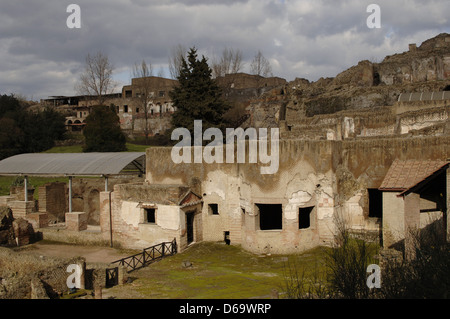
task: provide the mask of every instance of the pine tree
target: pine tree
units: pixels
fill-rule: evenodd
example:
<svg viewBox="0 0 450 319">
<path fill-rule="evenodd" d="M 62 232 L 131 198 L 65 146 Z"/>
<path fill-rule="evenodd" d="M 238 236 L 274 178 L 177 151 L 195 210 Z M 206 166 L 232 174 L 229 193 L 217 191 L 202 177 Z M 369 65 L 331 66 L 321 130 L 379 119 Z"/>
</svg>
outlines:
<svg viewBox="0 0 450 319">
<path fill-rule="evenodd" d="M 85 152 L 117 152 L 126 151 L 126 138 L 120 127 L 119 117 L 117 115 L 110 107 L 104 106 L 92 106 L 92 111 L 86 119 L 86 126 L 84 129 L 83 134 L 85 138 L 85 145 L 82 150 Z"/>
<path fill-rule="evenodd" d="M 178 78 L 179 84 L 170 92 L 170 96 L 176 109 L 172 119 L 173 128 L 186 128 L 193 134 L 194 120 L 202 120 L 203 130 L 212 127 L 218 128 L 223 130 L 225 127 L 223 116 L 230 106 L 226 104 L 222 98 L 222 93 L 220 88 L 212 77 L 212 71 L 207 63 L 207 59 L 203 56 L 201 60 L 197 60 L 197 52 L 195 48 L 191 48 L 187 56 L 187 60 L 183 58 L 182 65 Z"/>
</svg>

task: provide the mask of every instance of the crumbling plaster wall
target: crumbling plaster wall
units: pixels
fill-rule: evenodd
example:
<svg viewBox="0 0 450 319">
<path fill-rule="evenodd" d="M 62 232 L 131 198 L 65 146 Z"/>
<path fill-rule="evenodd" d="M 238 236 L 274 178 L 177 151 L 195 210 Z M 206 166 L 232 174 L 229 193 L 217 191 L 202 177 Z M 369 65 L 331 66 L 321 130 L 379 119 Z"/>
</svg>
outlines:
<svg viewBox="0 0 450 319">
<path fill-rule="evenodd" d="M 300 251 L 331 240 L 332 220 L 334 201 L 333 176 L 331 164 L 332 145 L 328 142 L 280 141 L 280 160 L 278 173 L 271 175 L 260 175 L 260 165 L 246 163 L 242 164 L 175 164 L 169 160 L 171 148 L 152 148 L 147 151 L 147 181 L 151 184 L 189 184 L 196 179 L 201 181 L 201 194 L 203 198 L 203 240 L 216 241 L 224 239 L 224 232 L 229 230 L 231 243 L 243 245 L 246 249 L 257 252 L 269 251 L 275 253 Z M 283 204 L 283 229 L 278 231 L 260 231 L 257 210 L 254 206 L 258 204 Z M 298 229 L 298 213 L 299 207 L 316 206 L 312 216 L 313 220 L 309 229 Z M 212 203 L 219 205 L 219 215 L 212 215 L 208 206 Z"/>
<path fill-rule="evenodd" d="M 123 247 L 137 249 L 141 249 L 164 242 L 170 242 L 175 238 L 179 244 L 186 246 L 186 241 L 185 216 L 185 211 L 177 205 L 179 198 L 188 191 L 188 187 L 178 186 L 167 186 L 149 185 L 145 183 L 139 183 L 135 184 L 128 184 L 116 185 L 113 192 L 104 192 L 100 193 L 101 212 L 100 217 L 101 230 L 105 240 L 111 239 L 111 230 L 113 242 L 118 242 Z M 148 223 L 145 219 L 144 212 L 144 208 L 155 208 L 155 223 Z M 109 206 L 109 196 L 111 196 L 111 209 Z M 195 211 L 198 207 L 195 206 L 191 208 Z"/>
<path fill-rule="evenodd" d="M 253 252 L 287 253 L 298 252 L 318 245 L 330 243 L 333 239 L 336 216 L 344 216 L 353 230 L 380 232 L 381 223 L 377 218 L 369 218 L 368 189 L 378 189 L 394 159 L 447 159 L 450 154 L 450 140 L 448 136 L 432 137 L 387 138 L 377 139 L 356 139 L 340 141 L 280 140 L 280 160 L 278 173 L 271 175 L 262 175 L 258 164 L 174 164 L 171 159 L 171 148 L 152 148 L 147 150 L 147 181 L 150 185 L 169 184 L 192 186 L 203 199 L 202 217 L 203 229 L 203 240 L 210 241 L 223 240 L 223 231 L 229 231 L 231 244 L 240 244 L 245 248 Z M 283 206 L 282 229 L 272 230 L 260 230 L 256 204 L 276 204 Z M 315 206 L 311 218 L 311 226 L 307 229 L 298 229 L 298 208 Z M 219 215 L 211 215 L 208 206 L 211 202 L 219 205 Z M 395 218 L 388 227 L 396 227 Z"/>
<path fill-rule="evenodd" d="M 355 229 L 376 230 L 375 220 L 369 217 L 369 207 L 367 189 L 374 189 L 379 188 L 394 159 L 404 160 L 413 159 L 446 160 L 450 155 L 450 136 L 435 137 L 393 138 L 388 138 L 373 140 L 359 140 L 336 142 L 335 147 L 334 161 L 337 184 L 337 206 L 342 207 L 344 212 L 352 218 L 351 228 Z M 403 221 L 395 214 L 400 208 L 403 213 L 403 203 L 391 193 L 383 193 L 383 216 L 382 220 L 383 238 L 383 244 L 390 245 L 403 236 L 402 229 L 404 228 Z M 387 210 L 388 206 L 392 209 Z"/>
</svg>

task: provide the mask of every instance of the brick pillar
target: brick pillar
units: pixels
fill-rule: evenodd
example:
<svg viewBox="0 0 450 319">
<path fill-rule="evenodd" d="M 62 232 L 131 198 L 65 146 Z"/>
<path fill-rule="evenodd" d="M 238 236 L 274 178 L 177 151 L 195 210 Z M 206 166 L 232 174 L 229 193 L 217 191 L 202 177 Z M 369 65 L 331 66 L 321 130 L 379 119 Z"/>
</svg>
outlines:
<svg viewBox="0 0 450 319">
<path fill-rule="evenodd" d="M 405 227 L 405 259 L 415 259 L 415 251 L 414 249 L 415 245 L 415 240 L 414 236 L 420 227 L 420 195 L 415 193 L 410 193 L 404 197 L 405 205 L 404 209 Z"/>
</svg>

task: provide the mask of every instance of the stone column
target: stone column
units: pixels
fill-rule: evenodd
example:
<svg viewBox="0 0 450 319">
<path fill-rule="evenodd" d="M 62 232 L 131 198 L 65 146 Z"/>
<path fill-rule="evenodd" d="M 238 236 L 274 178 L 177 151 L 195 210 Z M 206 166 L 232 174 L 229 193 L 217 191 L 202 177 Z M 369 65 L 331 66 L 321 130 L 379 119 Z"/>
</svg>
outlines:
<svg viewBox="0 0 450 319">
<path fill-rule="evenodd" d="M 102 236 L 105 240 L 109 240 L 112 248 L 113 245 L 113 237 L 112 230 L 113 232 L 112 213 L 114 196 L 115 192 L 100 192 L 100 224 Z"/>
<path fill-rule="evenodd" d="M 124 285 L 128 280 L 128 275 L 127 268 L 124 266 L 119 266 L 118 269 L 118 285 Z"/>
</svg>

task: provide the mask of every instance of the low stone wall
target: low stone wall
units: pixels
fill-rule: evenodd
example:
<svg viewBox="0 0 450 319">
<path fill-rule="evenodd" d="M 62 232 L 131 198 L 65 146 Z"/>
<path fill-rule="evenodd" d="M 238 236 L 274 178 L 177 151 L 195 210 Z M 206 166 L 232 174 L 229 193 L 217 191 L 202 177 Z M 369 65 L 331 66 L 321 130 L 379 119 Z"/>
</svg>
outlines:
<svg viewBox="0 0 450 319">
<path fill-rule="evenodd" d="M 55 226 L 39 229 L 44 239 L 48 241 L 52 241 L 71 244 L 86 245 L 96 245 L 107 246 L 110 244 L 109 240 L 104 238 L 101 232 L 96 230 L 91 231 L 89 227 L 87 231 L 71 231 L 65 229 L 64 225 L 59 225 L 61 227 Z"/>
</svg>

